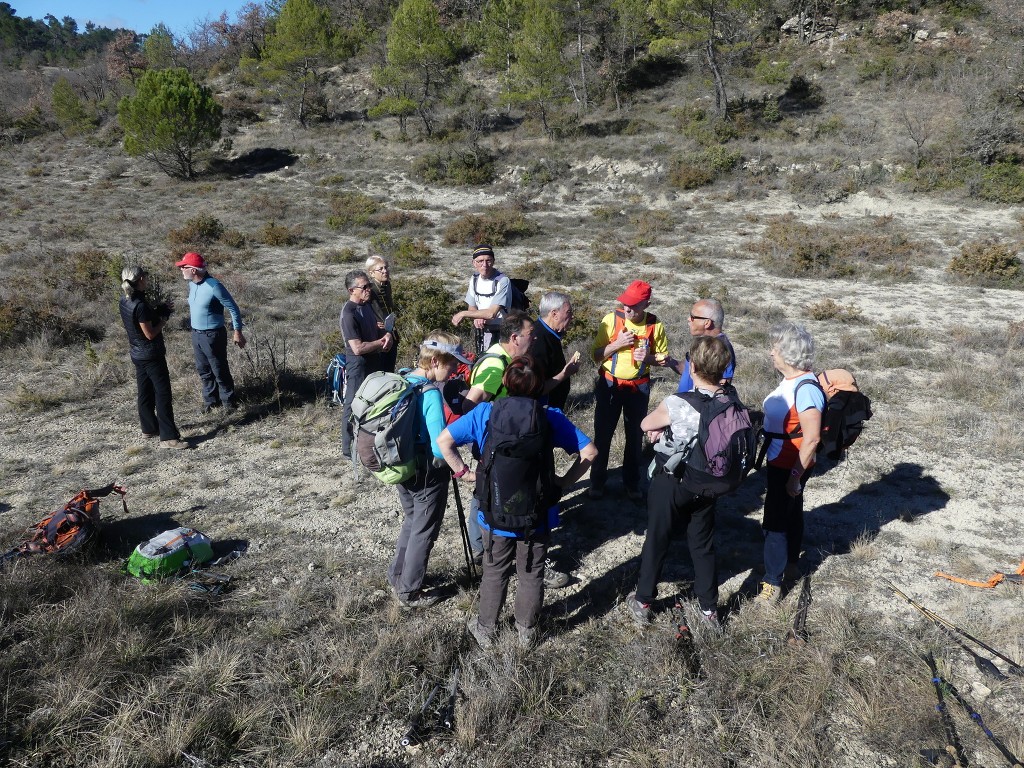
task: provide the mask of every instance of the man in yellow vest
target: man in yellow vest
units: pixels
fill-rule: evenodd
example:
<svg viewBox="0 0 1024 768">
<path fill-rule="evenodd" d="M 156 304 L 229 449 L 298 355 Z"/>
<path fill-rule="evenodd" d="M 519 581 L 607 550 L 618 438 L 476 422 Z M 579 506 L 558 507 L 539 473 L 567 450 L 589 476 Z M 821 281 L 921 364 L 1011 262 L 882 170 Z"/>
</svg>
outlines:
<svg viewBox="0 0 1024 768">
<path fill-rule="evenodd" d="M 642 438 L 641 421 L 647 414 L 650 396 L 650 365 L 664 365 L 669 361 L 667 336 L 663 325 L 654 314 L 647 312 L 653 291 L 648 283 L 636 279 L 617 299 L 622 306 L 604 317 L 599 327 L 592 349 L 592 357 L 600 368 L 595 387 L 594 443 L 599 453 L 591 468 L 590 497 L 595 499 L 603 497 L 610 445 L 621 414 L 625 433 L 622 476 L 627 496 L 634 501 L 641 501 L 643 497 L 640 487 Z"/>
</svg>

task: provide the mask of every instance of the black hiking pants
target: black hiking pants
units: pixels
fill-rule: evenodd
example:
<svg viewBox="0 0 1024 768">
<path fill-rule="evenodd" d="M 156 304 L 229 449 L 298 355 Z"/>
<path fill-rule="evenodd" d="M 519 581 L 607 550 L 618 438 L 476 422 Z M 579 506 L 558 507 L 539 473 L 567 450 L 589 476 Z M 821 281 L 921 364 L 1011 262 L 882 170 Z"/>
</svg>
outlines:
<svg viewBox="0 0 1024 768">
<path fill-rule="evenodd" d="M 636 599 L 643 603 L 652 603 L 657 596 L 657 587 L 673 533 L 684 530 L 694 569 L 694 590 L 702 610 L 713 611 L 717 608 L 718 592 L 714 537 L 715 501 L 695 496 L 670 475 L 659 471 L 652 479 L 648 493 L 648 527 L 642 553 Z"/>
<path fill-rule="evenodd" d="M 180 436 L 174 418 L 171 386 L 168 367 L 164 355 L 150 360 L 133 360 L 137 383 L 137 405 L 142 432 L 151 435 L 159 434 L 161 440 L 178 440 Z"/>
</svg>

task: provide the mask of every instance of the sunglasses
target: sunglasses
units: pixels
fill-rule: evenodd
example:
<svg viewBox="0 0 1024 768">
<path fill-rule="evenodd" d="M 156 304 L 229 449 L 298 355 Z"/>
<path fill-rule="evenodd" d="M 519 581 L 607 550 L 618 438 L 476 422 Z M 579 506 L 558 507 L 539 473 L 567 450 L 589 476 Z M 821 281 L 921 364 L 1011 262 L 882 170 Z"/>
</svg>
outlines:
<svg viewBox="0 0 1024 768">
<path fill-rule="evenodd" d="M 353 286 L 351 290 L 357 290 L 368 291 L 370 290 L 370 286 L 369 284 L 365 284 L 363 285 L 359 285 Z"/>
<path fill-rule="evenodd" d="M 711 318 L 690 314 L 689 316 L 689 320 L 691 321 L 698 320 L 710 320 Z"/>
</svg>

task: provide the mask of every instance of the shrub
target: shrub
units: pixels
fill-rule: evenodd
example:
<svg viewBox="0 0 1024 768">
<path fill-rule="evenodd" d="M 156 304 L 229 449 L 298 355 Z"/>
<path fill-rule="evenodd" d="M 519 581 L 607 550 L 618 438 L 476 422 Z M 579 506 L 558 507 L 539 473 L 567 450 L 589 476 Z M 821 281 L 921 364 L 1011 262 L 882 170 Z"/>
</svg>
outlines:
<svg viewBox="0 0 1024 768">
<path fill-rule="evenodd" d="M 257 241 L 265 245 L 276 246 L 281 246 L 294 245 L 299 241 L 301 234 L 300 227 L 292 228 L 277 225 L 272 220 L 263 226 L 256 235 Z"/>
<path fill-rule="evenodd" d="M 379 211 L 381 206 L 377 201 L 359 192 L 344 192 L 331 196 L 329 203 L 331 214 L 327 220 L 328 226 L 334 229 L 347 229 L 357 225 L 366 225 L 371 216 Z"/>
<path fill-rule="evenodd" d="M 568 256 L 548 256 L 538 259 L 533 258 L 539 255 L 535 252 L 530 252 L 527 256 L 526 262 L 516 270 L 516 276 L 534 282 L 542 281 L 551 285 L 569 285 L 576 284 L 586 277 L 586 272 L 574 265 Z"/>
<path fill-rule="evenodd" d="M 790 62 L 784 60 L 780 61 L 771 61 L 766 58 L 762 58 L 757 64 L 754 69 L 755 76 L 767 85 L 777 85 L 787 82 L 790 78 L 789 72 L 790 66 Z"/>
<path fill-rule="evenodd" d="M 232 229 L 224 231 L 220 239 L 222 243 L 232 248 L 239 249 L 245 247 L 247 240 L 246 235 L 241 231 Z"/>
<path fill-rule="evenodd" d="M 993 239 L 986 239 L 969 243 L 962 246 L 960 254 L 952 259 L 947 269 L 949 273 L 973 283 L 1011 285 L 1021 283 L 1021 262 L 1014 249 Z"/>
<path fill-rule="evenodd" d="M 221 221 L 212 215 L 204 214 L 199 215 L 187 220 L 183 226 L 169 231 L 167 237 L 170 244 L 176 246 L 205 246 L 220 240 L 225 231 Z"/>
<path fill-rule="evenodd" d="M 844 323 L 862 320 L 862 311 L 854 305 L 845 306 L 836 302 L 832 298 L 827 298 L 808 306 L 807 310 L 810 317 L 816 321 L 831 320 L 838 320 Z"/>
<path fill-rule="evenodd" d="M 914 16 L 903 11 L 896 10 L 881 14 L 876 20 L 873 31 L 873 37 L 890 42 L 907 42 L 916 30 L 916 22 Z"/>
<path fill-rule="evenodd" d="M 350 247 L 345 247 L 334 249 L 322 249 L 317 252 L 316 257 L 317 261 L 324 264 L 332 264 L 337 265 L 346 264 L 350 264 L 356 261 L 356 254 L 354 249 Z"/>
<path fill-rule="evenodd" d="M 976 191 L 976 196 L 986 201 L 1016 205 L 1024 203 L 1024 168 L 1016 163 L 1004 162 L 997 162 L 984 168 L 981 175 L 981 180 Z"/>
<path fill-rule="evenodd" d="M 537 233 L 539 229 L 535 223 L 527 219 L 524 213 L 517 207 L 507 205 L 491 208 L 482 214 L 462 216 L 447 227 L 444 233 L 444 241 L 449 245 L 486 242 L 495 245 L 503 245 L 513 240 L 530 236 Z"/>
<path fill-rule="evenodd" d="M 452 293 L 439 277 L 414 277 L 393 278 L 393 294 L 399 315 L 403 346 L 408 348 L 407 352 L 412 353 L 419 342 L 431 331 L 438 328 L 451 328 L 451 319 L 454 314 L 466 307 L 459 297 Z"/>
<path fill-rule="evenodd" d="M 596 242 L 592 245 L 591 252 L 592 257 L 602 263 L 627 264 L 640 262 L 640 253 L 635 246 L 616 241 L 603 240 Z"/>
<path fill-rule="evenodd" d="M 370 245 L 374 252 L 380 253 L 388 258 L 397 266 L 405 268 L 416 268 L 433 265 L 434 261 L 432 249 L 421 239 L 414 239 L 410 237 L 403 237 L 396 240 L 388 233 L 379 233 L 370 238 Z"/>
<path fill-rule="evenodd" d="M 670 185 L 682 189 L 694 189 L 711 183 L 718 178 L 736 167 L 743 157 L 739 151 L 729 150 L 722 146 L 713 145 L 702 151 L 686 155 L 675 160 L 669 170 L 668 181 Z"/>
<path fill-rule="evenodd" d="M 631 221 L 636 229 L 635 243 L 641 247 L 648 247 L 655 244 L 659 234 L 672 232 L 676 224 L 668 211 L 659 210 L 651 210 L 642 213 Z"/>
<path fill-rule="evenodd" d="M 433 227 L 432 222 L 424 215 L 419 213 L 388 209 L 381 210 L 369 217 L 367 224 L 376 229 L 398 230 L 407 225 L 416 225 L 426 227 Z"/>
<path fill-rule="evenodd" d="M 479 185 L 491 183 L 494 177 L 494 156 L 478 147 L 465 150 L 452 149 L 445 153 L 428 154 L 418 159 L 413 165 L 413 173 L 422 180 L 428 183 L 455 185 Z"/>
<path fill-rule="evenodd" d="M 134 96 L 125 97 L 118 106 L 118 119 L 125 133 L 124 146 L 129 155 L 146 157 L 171 177 L 193 179 L 196 175 L 196 166 L 201 152 L 219 138 L 222 110 L 214 99 L 210 89 L 195 82 L 185 69 L 147 70 L 139 80 Z"/>
</svg>

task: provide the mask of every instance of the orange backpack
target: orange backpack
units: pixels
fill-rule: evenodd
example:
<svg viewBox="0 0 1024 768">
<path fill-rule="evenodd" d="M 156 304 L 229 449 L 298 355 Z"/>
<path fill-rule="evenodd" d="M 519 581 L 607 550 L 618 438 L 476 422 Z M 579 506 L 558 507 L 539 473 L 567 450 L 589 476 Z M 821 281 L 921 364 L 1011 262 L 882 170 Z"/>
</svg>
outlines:
<svg viewBox="0 0 1024 768">
<path fill-rule="evenodd" d="M 61 508 L 28 528 L 29 539 L 3 556 L 4 560 L 15 557 L 42 553 L 66 555 L 79 550 L 98 530 L 100 522 L 99 499 L 108 496 L 111 492 L 120 494 L 124 509 L 127 514 L 125 497 L 127 490 L 113 483 L 105 487 L 93 490 L 83 490 Z"/>
</svg>

